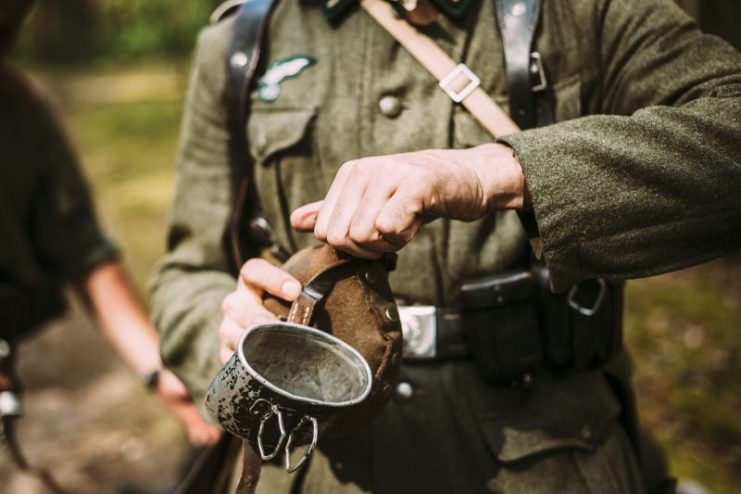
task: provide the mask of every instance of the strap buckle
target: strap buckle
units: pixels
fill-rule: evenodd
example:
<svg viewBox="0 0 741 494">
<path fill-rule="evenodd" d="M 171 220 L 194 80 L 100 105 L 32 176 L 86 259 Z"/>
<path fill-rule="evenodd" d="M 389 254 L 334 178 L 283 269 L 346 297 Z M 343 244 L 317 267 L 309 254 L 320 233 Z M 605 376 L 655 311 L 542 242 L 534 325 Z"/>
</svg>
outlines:
<svg viewBox="0 0 741 494">
<path fill-rule="evenodd" d="M 474 73 L 464 64 L 460 63 L 447 75 L 439 82 L 440 88 L 456 103 L 460 103 L 480 85 L 480 78 Z M 452 86 L 453 84 L 461 75 L 468 79 L 467 83 L 461 90 L 455 90 Z"/>
<path fill-rule="evenodd" d="M 531 88 L 531 92 L 539 92 L 545 89 L 548 85 L 543 65 L 541 55 L 536 51 L 531 53 L 530 58 L 530 73 L 532 77 L 537 77 L 536 82 Z"/>
<path fill-rule="evenodd" d="M 567 302 L 570 308 L 587 317 L 592 317 L 600 308 L 603 303 L 607 289 L 607 283 L 602 279 L 597 279 L 595 280 L 586 280 L 572 287 L 568 293 Z M 582 305 L 581 303 L 576 300 L 579 290 L 579 289 L 585 281 L 592 281 L 598 283 L 598 292 L 591 306 Z"/>
</svg>

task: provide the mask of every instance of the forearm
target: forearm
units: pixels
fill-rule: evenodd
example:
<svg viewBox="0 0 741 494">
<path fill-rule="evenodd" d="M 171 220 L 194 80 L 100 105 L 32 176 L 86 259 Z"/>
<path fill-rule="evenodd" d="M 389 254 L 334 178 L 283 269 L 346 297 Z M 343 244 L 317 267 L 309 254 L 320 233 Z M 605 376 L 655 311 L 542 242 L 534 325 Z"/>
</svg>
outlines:
<svg viewBox="0 0 741 494">
<path fill-rule="evenodd" d="M 148 318 L 144 307 L 122 265 L 119 261 L 111 261 L 99 265 L 90 272 L 80 284 L 84 297 L 88 302 L 102 332 L 123 359 L 137 374 L 142 375 L 162 367 L 162 363 L 159 354 L 159 340 L 156 332 Z"/>
<path fill-rule="evenodd" d="M 630 117 L 602 116 L 589 117 L 506 138 L 522 164 L 530 191 L 546 262 L 551 270 L 556 288 L 562 289 L 581 279 L 592 277 L 633 278 L 680 268 L 722 255 L 740 246 L 741 214 L 735 185 L 741 181 L 741 100 L 737 97 L 698 100 L 681 108 L 651 107 Z"/>
</svg>

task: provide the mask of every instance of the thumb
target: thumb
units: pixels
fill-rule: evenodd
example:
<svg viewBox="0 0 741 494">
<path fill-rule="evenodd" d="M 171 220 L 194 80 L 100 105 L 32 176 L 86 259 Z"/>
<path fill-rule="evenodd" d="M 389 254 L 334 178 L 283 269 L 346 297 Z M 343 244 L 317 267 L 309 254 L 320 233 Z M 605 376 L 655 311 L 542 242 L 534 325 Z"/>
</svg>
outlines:
<svg viewBox="0 0 741 494">
<path fill-rule="evenodd" d="M 290 221 L 293 228 L 301 232 L 310 232 L 314 230 L 318 214 L 321 208 L 323 201 L 318 201 L 313 203 L 307 204 L 298 208 L 291 214 Z"/>
</svg>

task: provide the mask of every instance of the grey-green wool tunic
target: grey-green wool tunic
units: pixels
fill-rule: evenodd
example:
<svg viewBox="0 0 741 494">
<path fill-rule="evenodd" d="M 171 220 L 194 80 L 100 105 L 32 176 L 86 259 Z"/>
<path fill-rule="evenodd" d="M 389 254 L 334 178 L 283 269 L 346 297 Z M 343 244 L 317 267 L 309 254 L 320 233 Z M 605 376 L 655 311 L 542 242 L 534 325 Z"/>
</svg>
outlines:
<svg viewBox="0 0 741 494">
<path fill-rule="evenodd" d="M 542 56 L 555 96 L 556 125 L 504 137 L 522 164 L 532 196 L 537 231 L 527 233 L 514 212 L 496 212 L 472 224 L 438 219 L 425 227 L 401 253 L 391 286 L 402 303 L 451 305 L 462 280 L 528 263 L 528 234 L 540 236 L 534 244 L 552 272 L 554 287 L 560 291 L 587 277 L 632 278 L 674 269 L 729 252 L 741 245 L 741 207 L 735 191 L 741 180 L 741 55 L 719 39 L 703 35 L 670 0 L 545 0 L 534 47 Z M 415 389 L 411 399 L 395 398 L 380 419 L 355 439 L 325 442 L 303 480 L 303 492 L 642 492 L 633 454 L 616 419 L 621 407 L 600 369 L 564 376 L 544 374 L 528 389 L 513 389 L 483 383 L 470 363 L 463 361 L 407 366 L 402 377 Z M 291 231 L 287 216 L 295 207 L 322 198 L 341 163 L 354 158 L 433 148 L 466 148 L 494 140 L 461 108 L 453 104 L 424 69 L 361 10 L 356 9 L 335 25 L 328 24 L 317 5 L 284 0 L 273 15 L 265 48 L 265 66 L 299 55 L 314 57 L 317 63 L 282 81 L 278 98 L 269 102 L 253 91 L 248 132 L 261 198 L 280 242 L 293 251 L 316 241 Z M 161 332 L 163 357 L 199 400 L 219 366 L 217 329 L 222 298 L 235 287 L 223 242 L 230 207 L 226 117 L 223 101 L 225 52 L 233 21 L 227 20 L 204 30 L 199 40 L 182 131 L 177 188 L 168 240 L 169 252 L 160 264 L 153 282 L 154 318 Z M 453 58 L 466 64 L 481 78 L 483 89 L 506 106 L 507 90 L 502 45 L 491 0 L 481 0 L 458 22 L 444 17 L 426 30 Z M 267 470 L 261 486 L 267 492 L 283 492 L 274 484 L 293 480 Z M 391 96 L 400 104 L 400 111 L 386 111 L 380 101 Z"/>
</svg>

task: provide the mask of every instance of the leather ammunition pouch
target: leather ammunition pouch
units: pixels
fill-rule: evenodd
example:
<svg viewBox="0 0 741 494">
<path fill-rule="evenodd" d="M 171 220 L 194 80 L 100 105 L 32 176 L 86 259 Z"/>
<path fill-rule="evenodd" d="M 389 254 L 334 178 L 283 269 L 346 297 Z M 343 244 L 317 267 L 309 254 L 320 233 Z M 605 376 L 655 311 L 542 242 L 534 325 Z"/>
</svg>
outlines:
<svg viewBox="0 0 741 494">
<path fill-rule="evenodd" d="M 508 271 L 463 284 L 460 296 L 460 323 L 472 355 L 483 377 L 491 382 L 520 381 L 526 384 L 535 375 L 543 371 L 574 372 L 602 366 L 622 349 L 622 284 L 609 283 L 603 280 L 585 280 L 566 293 L 554 294 L 547 289 L 542 274 L 535 271 Z"/>
<path fill-rule="evenodd" d="M 597 280 L 585 280 L 565 293 L 557 294 L 550 292 L 547 268 L 536 263 L 531 270 L 513 270 L 486 276 L 462 284 L 456 307 L 404 306 L 399 308 L 404 334 L 404 358 L 409 361 L 474 358 L 483 378 L 495 382 L 527 382 L 540 372 L 575 372 L 602 366 L 622 350 L 622 284 Z"/>
</svg>

